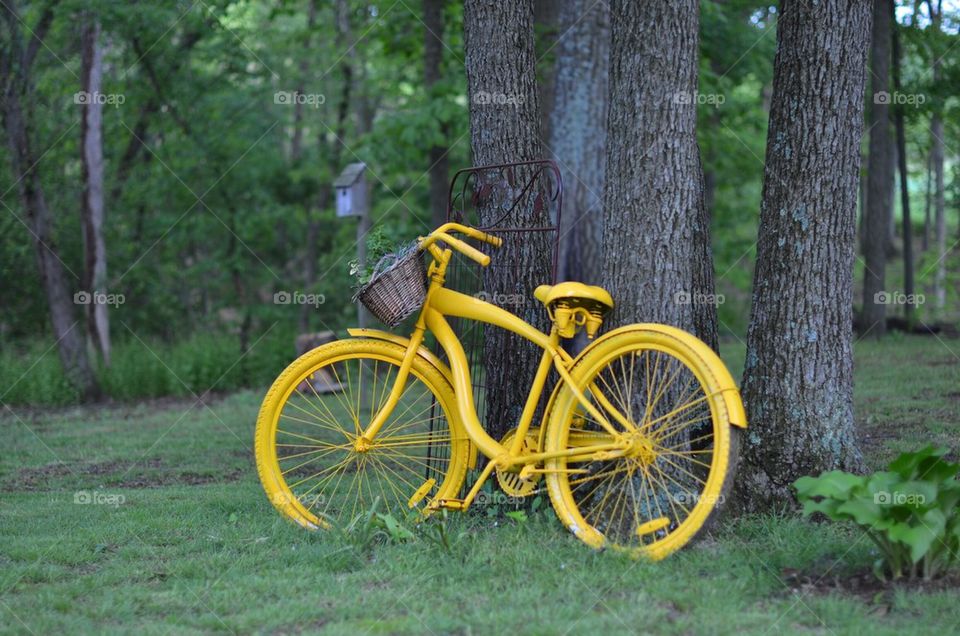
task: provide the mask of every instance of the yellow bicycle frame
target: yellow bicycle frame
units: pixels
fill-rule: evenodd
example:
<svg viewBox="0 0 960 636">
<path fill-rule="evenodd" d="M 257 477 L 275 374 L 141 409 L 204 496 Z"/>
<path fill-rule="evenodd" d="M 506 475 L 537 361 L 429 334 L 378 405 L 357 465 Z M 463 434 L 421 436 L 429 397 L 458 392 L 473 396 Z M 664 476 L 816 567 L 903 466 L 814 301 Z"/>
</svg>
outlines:
<svg viewBox="0 0 960 636">
<path fill-rule="evenodd" d="M 450 248 L 442 250 L 432 243 L 426 247 L 435 258 L 428 271 L 430 282 L 425 300 L 391 391 L 384 404 L 356 442 L 357 450 L 367 450 L 398 403 L 415 356 L 422 355 L 422 344 L 427 328 L 431 331 L 446 354 L 450 364 L 450 379 L 455 392 L 458 415 L 467 435 L 473 443 L 490 461 L 465 503 L 469 504 L 479 487 L 494 468 L 509 469 L 520 465 L 535 464 L 554 457 L 584 455 L 600 452 L 623 452 L 630 443 L 622 441 L 584 445 L 561 452 L 521 454 L 523 440 L 530 427 L 551 367 L 556 368 L 562 380 L 570 381 L 568 370 L 574 359 L 559 345 L 559 336 L 555 326 L 547 335 L 511 313 L 488 302 L 443 287 L 447 267 L 452 256 Z M 487 433 L 479 419 L 474 402 L 468 362 L 461 343 L 444 316 L 453 316 L 490 324 L 510 331 L 537 345 L 544 351 L 528 395 L 510 448 L 505 447 Z M 616 440 L 620 436 L 604 415 L 580 392 L 573 388 L 583 406 Z M 603 406 L 630 429 L 634 426 L 596 391 L 595 396 Z M 445 235 L 444 241 L 457 241 Z"/>
<path fill-rule="evenodd" d="M 449 359 L 449 371 L 442 369 L 451 381 L 456 397 L 456 415 L 472 443 L 490 460 L 460 506 L 466 508 L 494 469 L 512 470 L 536 464 L 552 458 L 601 456 L 611 458 L 627 452 L 633 442 L 611 424 L 606 415 L 591 402 L 572 379 L 569 372 L 575 361 L 559 344 L 560 338 L 555 324 L 547 335 L 506 310 L 477 298 L 444 288 L 445 275 L 453 250 L 438 248 L 436 241 L 441 240 L 484 266 L 489 262 L 489 257 L 445 232 L 455 230 L 492 242 L 497 240 L 476 230 L 455 224 L 446 224 L 421 241 L 421 247 L 430 252 L 434 259 L 428 269 L 429 287 L 413 332 L 406 342 L 407 349 L 387 400 L 355 443 L 357 451 L 367 450 L 399 401 L 415 357 L 426 355 L 422 345 L 426 330 L 432 332 Z M 468 362 L 461 343 L 447 321 L 446 315 L 493 325 L 518 335 L 544 350 L 509 449 L 486 433 L 476 412 Z M 521 453 L 522 446 L 552 367 L 556 369 L 562 382 L 573 393 L 581 407 L 610 435 L 606 443 L 596 443 L 596 437 L 570 441 L 571 449 L 555 452 L 543 452 L 540 444 L 536 453 Z M 595 402 L 628 432 L 639 435 L 636 426 L 607 400 L 600 390 L 588 389 Z M 733 412 L 733 423 L 740 425 L 746 419 Z M 398 342 L 404 340 L 384 333 L 380 336 Z M 357 329 L 352 335 L 380 333 Z M 428 354 L 435 366 L 442 365 L 433 355 Z M 736 391 L 731 379 L 730 386 Z"/>
</svg>

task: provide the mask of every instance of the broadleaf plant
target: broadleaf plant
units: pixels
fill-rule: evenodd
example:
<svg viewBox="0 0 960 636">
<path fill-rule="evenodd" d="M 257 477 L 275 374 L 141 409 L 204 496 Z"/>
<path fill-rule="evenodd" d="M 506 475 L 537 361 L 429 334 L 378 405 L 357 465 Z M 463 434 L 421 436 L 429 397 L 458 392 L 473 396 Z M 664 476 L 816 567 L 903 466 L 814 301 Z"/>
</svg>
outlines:
<svg viewBox="0 0 960 636">
<path fill-rule="evenodd" d="M 816 477 L 809 476 L 798 479 L 794 484 L 805 515 L 820 513 L 832 520 L 852 522 L 864 530 L 880 551 L 881 557 L 874 565 L 874 570 L 880 578 L 922 577 L 927 580 L 943 573 L 960 560 L 960 482 L 957 478 L 960 464 L 947 460 L 948 449 L 931 446 L 918 451 L 902 454 L 889 465 L 887 470 L 864 476 L 838 471 L 827 471 Z"/>
</svg>

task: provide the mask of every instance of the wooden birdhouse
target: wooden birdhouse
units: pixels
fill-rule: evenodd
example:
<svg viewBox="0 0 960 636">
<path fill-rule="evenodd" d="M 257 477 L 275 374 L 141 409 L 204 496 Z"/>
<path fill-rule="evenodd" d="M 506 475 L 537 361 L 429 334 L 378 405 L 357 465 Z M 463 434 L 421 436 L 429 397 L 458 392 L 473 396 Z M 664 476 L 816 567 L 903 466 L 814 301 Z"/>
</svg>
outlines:
<svg viewBox="0 0 960 636">
<path fill-rule="evenodd" d="M 365 176 L 365 163 L 351 163 L 346 166 L 334 183 L 336 200 L 337 217 L 366 216 L 368 212 L 368 191 Z"/>
</svg>

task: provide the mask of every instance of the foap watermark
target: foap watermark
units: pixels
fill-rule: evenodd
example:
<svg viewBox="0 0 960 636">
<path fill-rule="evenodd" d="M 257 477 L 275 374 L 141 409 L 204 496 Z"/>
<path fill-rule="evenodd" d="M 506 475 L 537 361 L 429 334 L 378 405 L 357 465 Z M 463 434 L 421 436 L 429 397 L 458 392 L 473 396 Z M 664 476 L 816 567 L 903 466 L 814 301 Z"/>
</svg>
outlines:
<svg viewBox="0 0 960 636">
<path fill-rule="evenodd" d="M 920 305 L 925 303 L 925 294 L 908 294 L 898 291 L 882 291 L 874 294 L 874 304 L 883 305 Z"/>
<path fill-rule="evenodd" d="M 73 94 L 73 103 L 79 105 L 89 105 L 93 104 L 110 105 L 116 108 L 125 103 L 126 99 L 124 94 L 116 93 L 105 93 L 95 92 L 91 93 L 86 91 L 79 91 Z"/>
<path fill-rule="evenodd" d="M 75 305 L 103 305 L 117 307 L 125 303 L 125 295 L 121 293 L 107 293 L 96 291 L 92 292 L 86 291 L 79 291 L 74 294 L 73 299 Z"/>
<path fill-rule="evenodd" d="M 726 99 L 724 94 L 705 93 L 680 91 L 671 94 L 672 102 L 675 104 L 689 105 L 687 104 L 704 105 L 718 107 L 725 103 Z"/>
<path fill-rule="evenodd" d="M 725 294 L 709 294 L 698 292 L 679 291 L 674 294 L 674 303 L 681 305 L 711 305 L 718 306 L 725 303 Z"/>
<path fill-rule="evenodd" d="M 273 494 L 270 498 L 272 503 L 276 505 L 289 505 L 296 502 L 309 509 L 315 506 L 322 506 L 326 504 L 326 498 L 323 494 L 315 493 L 296 495 L 280 492 Z"/>
<path fill-rule="evenodd" d="M 509 505 L 519 505 L 524 501 L 524 497 L 512 496 L 500 491 L 492 492 L 488 492 L 480 491 L 473 500 L 473 505 L 484 506 Z"/>
<path fill-rule="evenodd" d="M 126 502 L 126 497 L 122 494 L 107 493 L 94 490 L 92 491 L 82 490 L 74 492 L 73 503 L 79 505 L 102 505 L 118 507 Z"/>
<path fill-rule="evenodd" d="M 274 104 L 287 105 L 304 105 L 317 109 L 326 102 L 326 98 L 324 94 L 316 93 L 306 93 L 298 91 L 277 91 L 274 95 Z"/>
<path fill-rule="evenodd" d="M 317 294 L 305 293 L 297 290 L 291 291 L 282 290 L 277 292 L 273 296 L 273 300 L 274 304 L 283 305 L 310 305 L 316 307 L 325 303 L 325 294 Z"/>
<path fill-rule="evenodd" d="M 512 94 L 497 92 L 478 91 L 473 95 L 472 100 L 473 104 L 484 105 L 517 106 L 524 104 L 524 97 L 519 94 Z"/>
<path fill-rule="evenodd" d="M 874 494 L 874 503 L 878 505 L 922 505 L 926 503 L 926 498 L 923 494 L 917 493 L 908 493 L 896 491 L 891 492 L 885 491 L 879 491 Z"/>
<path fill-rule="evenodd" d="M 495 292 L 488 292 L 482 291 L 472 295 L 476 300 L 496 305 L 502 307 L 517 307 L 522 306 L 527 303 L 527 298 L 521 294 L 507 294 Z"/>
<path fill-rule="evenodd" d="M 709 494 L 690 492 L 679 492 L 672 495 L 671 497 L 675 503 L 683 505 L 689 504 L 693 505 L 702 502 L 712 505 L 722 505 L 725 501 L 725 496 L 722 494 Z"/>
<path fill-rule="evenodd" d="M 874 104 L 887 105 L 901 105 L 912 106 L 916 108 L 924 104 L 927 100 L 925 94 L 919 93 L 905 93 L 897 92 L 891 93 L 884 91 L 874 93 L 873 98 Z"/>
</svg>

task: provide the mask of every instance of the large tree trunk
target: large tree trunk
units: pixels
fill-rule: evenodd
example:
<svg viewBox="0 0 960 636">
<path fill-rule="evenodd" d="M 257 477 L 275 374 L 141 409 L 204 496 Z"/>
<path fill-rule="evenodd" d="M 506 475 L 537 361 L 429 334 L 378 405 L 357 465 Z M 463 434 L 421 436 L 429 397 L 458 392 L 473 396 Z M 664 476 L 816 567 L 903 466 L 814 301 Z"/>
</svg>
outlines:
<svg viewBox="0 0 960 636">
<path fill-rule="evenodd" d="M 900 191 L 902 215 L 904 282 L 904 292 L 906 299 L 904 306 L 904 317 L 909 328 L 913 326 L 915 305 L 914 296 L 913 229 L 910 208 L 906 154 L 904 105 L 898 103 L 895 107 L 895 121 L 898 167 L 900 176 Z M 893 62 L 892 71 L 894 93 L 901 93 L 901 55 L 899 29 L 895 17 L 895 0 L 888 0 L 888 10 L 891 17 Z"/>
<path fill-rule="evenodd" d="M 612 38 L 607 155 L 603 200 L 604 226 L 603 281 L 616 300 L 615 323 L 646 322 L 667 323 L 693 332 L 712 345 L 716 343 L 716 309 L 713 299 L 712 258 L 704 206 L 702 171 L 696 139 L 699 5 L 696 0 L 635 2 L 620 0 L 611 3 Z"/>
<path fill-rule="evenodd" d="M 99 350 L 106 365 L 110 363 L 110 340 L 108 306 L 102 301 L 107 291 L 107 257 L 103 229 L 105 216 L 104 203 L 104 168 L 102 138 L 102 118 L 103 104 L 97 99 L 89 99 L 82 105 L 81 152 L 85 184 L 81 209 L 85 257 L 84 286 L 91 296 L 91 302 L 86 305 L 87 327 L 91 338 Z M 88 95 L 92 96 L 101 93 L 103 62 L 103 52 L 100 42 L 100 24 L 92 15 L 83 26 L 82 39 L 82 90 Z"/>
<path fill-rule="evenodd" d="M 425 89 L 429 94 L 442 76 L 444 22 L 443 11 L 446 0 L 423 0 L 424 21 L 424 83 Z M 432 223 L 433 228 L 442 224 L 446 221 L 449 183 L 449 174 L 448 147 L 444 144 L 431 146 L 429 153 L 429 195 Z M 442 135 L 446 140 L 448 134 L 447 125 L 441 124 Z"/>
<path fill-rule="evenodd" d="M 873 0 L 874 17 L 870 61 L 872 95 L 870 109 L 869 148 L 867 173 L 868 187 L 864 234 L 864 247 L 865 263 L 860 332 L 874 337 L 885 335 L 885 300 L 886 296 L 885 275 L 889 222 L 892 206 L 893 170 L 889 107 L 890 96 L 891 18 L 887 0 Z"/>
<path fill-rule="evenodd" d="M 541 117 L 535 71 L 533 19 L 533 0 L 520 0 L 513 2 L 491 2 L 487 0 L 466 0 L 464 8 L 464 32 L 473 162 L 476 166 L 542 159 L 540 132 Z M 532 345 L 495 328 L 489 328 L 485 330 L 484 347 L 487 428 L 492 436 L 499 437 L 518 421 L 541 352 Z M 504 234 L 504 246 L 494 253 L 492 265 L 484 272 L 485 292 L 496 295 L 518 295 L 529 298 L 535 286 L 545 282 L 546 264 L 550 262 L 550 247 L 545 233 L 521 234 Z M 521 206 L 502 225 L 521 227 L 543 226 L 549 223 L 547 206 Z M 528 302 L 515 310 L 521 317 L 541 327 L 545 326 L 545 310 L 536 303 Z M 499 207 L 481 205 L 478 211 L 482 225 L 494 223 L 503 212 Z"/>
<path fill-rule="evenodd" d="M 759 230 L 758 251 L 742 393 L 745 401 L 749 424 L 736 487 L 743 508 L 760 509 L 792 500 L 791 483 L 798 477 L 830 469 L 858 470 L 863 462 L 855 441 L 853 412 L 852 301 L 856 206 L 867 48 L 871 21 L 870 5 L 858 0 L 826 0 L 813 7 L 803 0 L 784 0 L 781 5 Z"/>
<path fill-rule="evenodd" d="M 566 0 L 560 9 L 559 30 L 563 35 L 554 50 L 556 56 L 554 84 L 555 89 L 549 121 L 550 138 L 548 150 L 560 168 L 565 188 L 561 216 L 561 231 L 558 278 L 597 284 L 601 282 L 601 269 L 603 220 L 601 206 L 604 179 L 609 57 L 609 6 L 589 0 Z"/>
<path fill-rule="evenodd" d="M 62 366 L 68 380 L 86 400 L 99 398 L 100 390 L 86 352 L 84 333 L 74 315 L 75 309 L 66 267 L 58 255 L 57 246 L 53 238 L 53 217 L 47 205 L 37 168 L 38 158 L 32 149 L 30 114 L 23 106 L 34 103 L 30 71 L 33 60 L 53 19 L 52 9 L 48 7 L 43 13 L 38 24 L 30 32 L 31 36 L 25 44 L 20 32 L 22 21 L 12 0 L 6 0 L 0 8 L 11 39 L 0 51 L 0 77 L 2 81 L 2 115 L 10 152 L 13 175 L 16 180 L 21 204 L 27 215 L 27 227 L 34 243 L 38 271 L 47 300 L 53 332 Z"/>
</svg>

